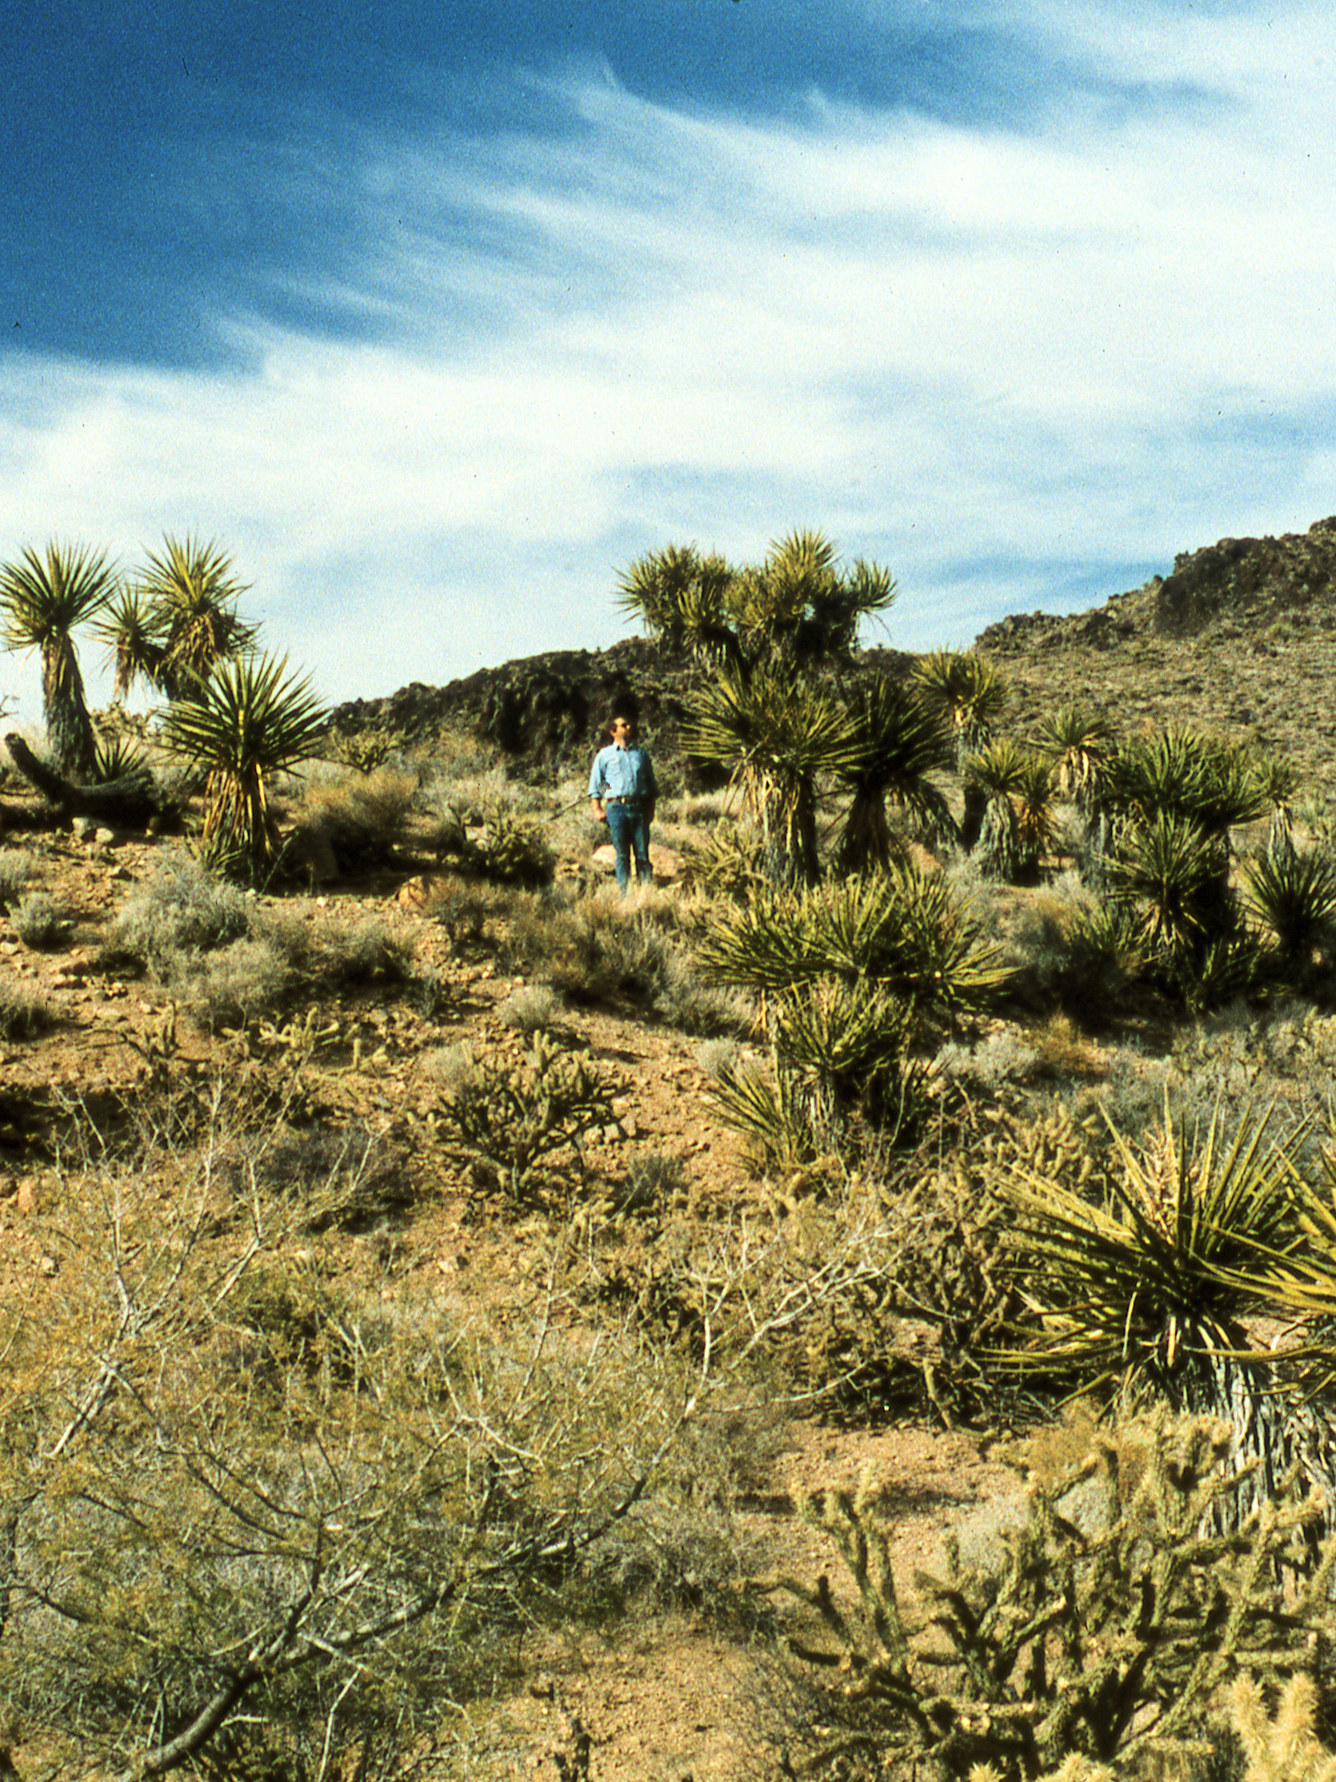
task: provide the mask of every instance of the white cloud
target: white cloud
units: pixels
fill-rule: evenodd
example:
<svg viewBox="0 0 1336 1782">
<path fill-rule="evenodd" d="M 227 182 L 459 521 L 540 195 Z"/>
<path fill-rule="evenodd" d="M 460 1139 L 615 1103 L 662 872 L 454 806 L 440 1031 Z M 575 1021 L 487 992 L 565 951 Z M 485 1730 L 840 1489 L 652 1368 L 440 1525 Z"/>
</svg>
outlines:
<svg viewBox="0 0 1336 1782">
<path fill-rule="evenodd" d="M 802 121 L 680 114 L 588 77 L 558 93 L 576 122 L 568 137 L 369 144 L 353 170 L 364 259 L 345 254 L 319 299 L 391 323 L 378 344 L 282 330 L 250 317 L 226 321 L 246 369 L 219 375 L 99 368 L 6 354 L 0 362 L 0 552 L 54 533 L 110 542 L 129 557 L 168 529 L 217 534 L 236 550 L 275 642 L 309 663 L 334 697 L 466 673 L 487 660 L 615 636 L 614 565 L 667 537 L 691 537 L 745 557 L 792 524 L 825 525 L 846 549 L 886 559 L 903 584 L 894 635 L 911 642 L 960 641 L 1001 612 L 1061 598 L 1066 581 L 1107 563 L 1111 581 L 1226 532 L 1294 529 L 1336 507 L 1324 416 L 1336 398 L 1336 226 L 1329 212 L 1336 146 L 1328 125 L 1336 23 L 1314 9 L 1216 17 L 1064 6 L 1028 14 L 1047 51 L 1082 72 L 1030 129 L 975 128 L 815 101 Z"/>
</svg>

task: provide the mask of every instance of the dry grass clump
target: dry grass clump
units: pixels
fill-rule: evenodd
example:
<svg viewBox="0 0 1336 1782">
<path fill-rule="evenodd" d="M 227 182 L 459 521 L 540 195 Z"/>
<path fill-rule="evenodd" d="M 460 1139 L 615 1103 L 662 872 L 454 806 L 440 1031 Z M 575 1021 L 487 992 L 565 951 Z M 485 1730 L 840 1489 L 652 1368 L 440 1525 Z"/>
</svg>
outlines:
<svg viewBox="0 0 1336 1782">
<path fill-rule="evenodd" d="M 416 776 L 382 764 L 369 771 L 356 771 L 336 779 L 309 783 L 288 849 L 297 858 L 310 858 L 318 845 L 329 848 L 341 872 L 358 872 L 385 863 L 406 839 L 419 785 Z"/>
<path fill-rule="evenodd" d="M 36 861 L 33 855 L 24 850 L 4 847 L 0 849 L 0 909 L 12 910 L 36 873 Z"/>
<path fill-rule="evenodd" d="M 50 1003 L 40 992 L 16 979 L 12 974 L 6 973 L 0 980 L 0 1040 L 9 1041 L 32 1038 L 52 1024 L 53 1016 Z"/>
</svg>

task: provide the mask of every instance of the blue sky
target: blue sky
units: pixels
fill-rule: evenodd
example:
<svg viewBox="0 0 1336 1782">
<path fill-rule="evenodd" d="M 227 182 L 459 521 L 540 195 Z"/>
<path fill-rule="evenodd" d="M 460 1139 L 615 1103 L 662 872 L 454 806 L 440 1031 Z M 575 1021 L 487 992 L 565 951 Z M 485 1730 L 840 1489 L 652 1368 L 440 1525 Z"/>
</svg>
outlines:
<svg viewBox="0 0 1336 1782">
<path fill-rule="evenodd" d="M 890 566 L 902 589 L 889 636 L 906 647 L 962 643 L 1007 611 L 1083 607 L 1170 567 L 1174 553 L 1232 534 L 1298 530 L 1336 509 L 1336 130 L 1336 17 L 1322 5 L 1055 0 L 515 0 L 379 0 L 120 0 L 102 5 L 53 2 L 37 15 L 13 5 L 0 81 L 0 559 L 54 536 L 104 545 L 129 566 L 167 531 L 224 539 L 253 589 L 247 607 L 331 699 L 380 693 L 550 647 L 607 644 L 624 630 L 612 601 L 618 568 L 646 549 L 688 539 L 746 561 L 797 525 Z M 0 657 L 0 691 L 36 719 L 30 668 Z"/>
</svg>

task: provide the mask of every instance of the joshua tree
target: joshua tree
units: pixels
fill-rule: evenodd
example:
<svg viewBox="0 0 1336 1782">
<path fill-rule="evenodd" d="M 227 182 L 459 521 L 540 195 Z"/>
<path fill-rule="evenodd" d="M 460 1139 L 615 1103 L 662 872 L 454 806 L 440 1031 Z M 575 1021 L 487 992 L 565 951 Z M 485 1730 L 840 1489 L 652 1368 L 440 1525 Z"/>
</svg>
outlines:
<svg viewBox="0 0 1336 1782">
<path fill-rule="evenodd" d="M 218 662 L 247 654 L 254 646 L 258 627 L 241 619 L 235 608 L 246 587 L 235 576 L 232 558 L 214 541 L 182 540 L 167 534 L 161 555 L 150 552 L 134 587 L 124 594 L 101 629 L 115 656 L 117 697 L 123 696 L 137 679 L 148 680 L 170 700 L 191 696 Z"/>
<path fill-rule="evenodd" d="M 799 668 L 820 662 L 840 664 L 855 650 L 861 619 L 884 612 L 895 599 L 895 585 L 887 570 L 859 559 L 846 571 L 839 566 L 834 544 L 819 532 L 798 530 L 773 544 L 761 566 L 738 569 L 716 554 L 702 555 L 693 547 L 670 546 L 637 560 L 622 575 L 619 593 L 621 610 L 640 618 L 656 640 L 675 648 L 688 648 L 705 661 L 745 671 L 767 664 Z"/>
<path fill-rule="evenodd" d="M 173 702 L 164 719 L 162 735 L 166 745 L 198 762 L 207 772 L 204 847 L 232 872 L 254 872 L 272 861 L 278 849 L 277 827 L 268 800 L 268 779 L 308 758 L 318 749 L 328 715 L 312 695 L 308 680 L 287 674 L 287 658 L 250 657 L 221 662 L 207 680 L 196 684 L 193 696 Z"/>
<path fill-rule="evenodd" d="M 85 547 L 64 546 L 52 541 L 42 555 L 27 547 L 18 561 L 0 567 L 0 604 L 5 616 L 4 642 L 9 649 L 36 649 L 40 652 L 44 714 L 53 763 L 62 774 L 86 778 L 95 771 L 96 743 L 73 638 L 74 630 L 104 609 L 115 585 L 115 572 L 104 555 Z"/>
</svg>

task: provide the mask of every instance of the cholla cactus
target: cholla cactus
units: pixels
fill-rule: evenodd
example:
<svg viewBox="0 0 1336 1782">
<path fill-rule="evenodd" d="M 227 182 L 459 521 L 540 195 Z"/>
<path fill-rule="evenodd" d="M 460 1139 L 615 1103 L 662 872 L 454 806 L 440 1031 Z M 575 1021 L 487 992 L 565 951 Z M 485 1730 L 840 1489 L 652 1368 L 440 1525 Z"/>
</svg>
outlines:
<svg viewBox="0 0 1336 1782">
<path fill-rule="evenodd" d="M 1336 1756 L 1319 1743 L 1314 1732 L 1317 1693 L 1311 1676 L 1300 1672 L 1289 1679 L 1282 1691 L 1275 1720 L 1268 1719 L 1256 1679 L 1246 1674 L 1235 1678 L 1230 1697 L 1234 1725 L 1249 1760 L 1244 1782 L 1336 1782 Z"/>
</svg>

